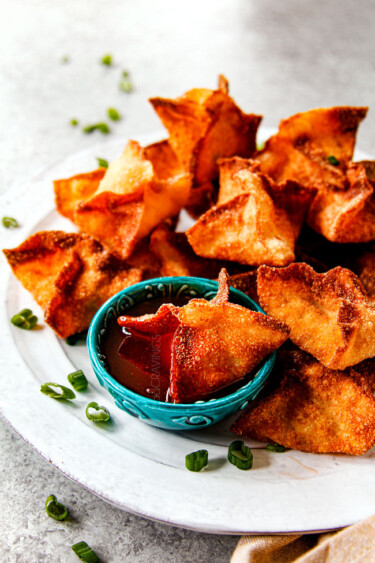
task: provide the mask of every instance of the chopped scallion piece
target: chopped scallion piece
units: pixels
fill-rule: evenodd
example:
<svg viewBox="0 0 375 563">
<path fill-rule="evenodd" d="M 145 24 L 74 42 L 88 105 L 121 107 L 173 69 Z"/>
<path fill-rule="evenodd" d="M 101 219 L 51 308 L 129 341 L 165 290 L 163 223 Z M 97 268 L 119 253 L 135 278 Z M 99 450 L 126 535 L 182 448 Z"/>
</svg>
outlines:
<svg viewBox="0 0 375 563">
<path fill-rule="evenodd" d="M 110 119 L 114 121 L 117 121 L 121 119 L 121 116 L 119 112 L 114 108 L 108 108 L 107 112 Z"/>
<path fill-rule="evenodd" d="M 66 507 L 62 504 L 57 501 L 56 496 L 52 494 L 47 497 L 45 504 L 45 508 L 48 516 L 56 520 L 61 521 L 65 519 L 68 515 L 68 511 Z"/>
<path fill-rule="evenodd" d="M 249 448 L 240 440 L 236 440 L 230 444 L 228 451 L 228 460 L 234 465 L 238 468 L 242 470 L 249 470 L 252 466 L 253 460 L 253 456 Z"/>
<path fill-rule="evenodd" d="M 103 123 L 99 123 L 91 125 L 86 126 L 81 130 L 85 133 L 88 134 L 94 132 L 92 131 L 98 130 L 104 134 L 106 134 L 110 133 L 110 129 L 108 125 L 106 123 L 102 122 Z"/>
<path fill-rule="evenodd" d="M 260 143 L 257 143 L 256 147 L 257 151 L 259 151 L 263 150 L 265 146 L 265 142 L 264 141 Z"/>
<path fill-rule="evenodd" d="M 335 156 L 331 155 L 327 156 L 327 158 L 328 162 L 334 166 L 338 166 L 340 163 L 340 162 Z"/>
<path fill-rule="evenodd" d="M 284 446 L 277 444 L 269 444 L 266 446 L 266 450 L 276 452 L 281 453 L 286 451 L 286 448 Z"/>
<path fill-rule="evenodd" d="M 26 330 L 30 330 L 37 324 L 38 318 L 33 313 L 30 309 L 23 309 L 18 313 L 11 317 L 10 321 L 13 325 Z"/>
<path fill-rule="evenodd" d="M 42 385 L 41 386 L 40 390 L 43 394 L 48 395 L 52 398 L 57 400 L 66 399 L 70 400 L 76 398 L 75 393 L 70 389 L 62 385 L 55 383 L 49 382 Z M 49 386 L 52 386 L 61 389 L 61 393 L 53 389 Z"/>
<path fill-rule="evenodd" d="M 112 56 L 109 54 L 107 54 L 103 56 L 101 60 L 101 64 L 105 65 L 106 66 L 111 66 L 112 64 Z"/>
<path fill-rule="evenodd" d="M 6 216 L 2 218 L 2 223 L 4 227 L 10 229 L 19 227 L 17 220 L 11 217 L 6 217 Z"/>
<path fill-rule="evenodd" d="M 186 468 L 190 471 L 197 472 L 201 471 L 207 466 L 208 462 L 208 451 L 203 449 L 203 450 L 196 451 L 186 455 L 185 460 L 185 464 Z"/>
<path fill-rule="evenodd" d="M 122 73 L 122 77 L 119 83 L 119 89 L 127 93 L 132 92 L 133 88 L 129 75 L 128 71 L 123 71 Z"/>
<path fill-rule="evenodd" d="M 108 162 L 107 160 L 99 157 L 97 157 L 97 160 L 99 167 L 104 168 L 108 168 L 109 163 Z"/>
<path fill-rule="evenodd" d="M 65 340 L 67 344 L 73 346 L 79 342 L 86 342 L 87 332 L 86 330 L 69 336 L 65 339 Z"/>
<path fill-rule="evenodd" d="M 88 386 L 88 382 L 82 370 L 78 370 L 68 375 L 67 378 L 69 382 L 75 390 L 75 391 L 79 392 L 85 390 Z"/>
<path fill-rule="evenodd" d="M 75 127 L 79 125 L 79 121 L 77 119 L 73 118 L 72 120 L 71 118 L 70 125 L 74 127 Z"/>
<path fill-rule="evenodd" d="M 86 542 L 82 541 L 70 546 L 79 559 L 87 563 L 95 563 L 99 562 L 99 558 L 95 552 L 90 548 Z"/>
<path fill-rule="evenodd" d="M 103 406 L 99 406 L 97 402 L 92 402 L 87 405 L 86 410 L 86 415 L 89 420 L 96 422 L 107 422 L 110 418 L 110 414 L 108 410 Z M 90 409 L 92 409 L 96 412 L 90 412 Z"/>
</svg>

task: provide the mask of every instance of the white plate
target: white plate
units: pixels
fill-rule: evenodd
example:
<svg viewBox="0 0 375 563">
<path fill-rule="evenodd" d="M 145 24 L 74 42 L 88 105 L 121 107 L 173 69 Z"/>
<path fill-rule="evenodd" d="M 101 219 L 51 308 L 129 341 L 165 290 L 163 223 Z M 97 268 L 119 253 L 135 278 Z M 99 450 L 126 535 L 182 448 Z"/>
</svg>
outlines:
<svg viewBox="0 0 375 563">
<path fill-rule="evenodd" d="M 85 346 L 70 347 L 59 340 L 47 326 L 28 332 L 10 325 L 9 318 L 24 307 L 31 307 L 42 318 L 41 312 L 19 282 L 11 274 L 3 256 L 0 261 L 0 288 L 3 301 L 6 305 L 2 310 L 0 324 L 1 351 L 0 360 L 0 404 L 2 418 L 42 456 L 69 477 L 102 498 L 118 507 L 155 520 L 199 531 L 228 534 L 293 532 L 333 529 L 351 524 L 375 513 L 375 449 L 360 457 L 306 454 L 293 451 L 278 454 L 256 449 L 253 469 L 247 472 L 239 470 L 226 461 L 227 445 L 235 438 L 228 432 L 229 421 L 208 429 L 183 433 L 174 433 L 150 427 L 117 408 L 108 394 L 97 383 L 90 366 Z M 52 180 L 95 168 L 95 156 L 112 159 L 120 153 L 125 143 L 116 141 L 76 155 L 42 173 L 17 192 L 7 193 L 0 198 L 1 214 L 17 217 L 22 226 L 15 230 L 1 229 L 1 247 L 9 248 L 17 245 L 30 234 L 38 230 L 60 228 L 73 231 L 71 223 L 60 217 L 54 209 Z M 70 405 L 61 404 L 40 393 L 40 384 L 49 381 L 66 383 L 66 374 L 81 368 L 87 374 L 90 384 L 89 392 L 77 394 L 77 400 Z M 89 401 L 96 401 L 110 409 L 113 421 L 107 428 L 100 428 L 86 419 L 84 410 Z M 185 454 L 202 448 L 208 449 L 210 462 L 209 470 L 197 474 L 188 472 L 184 466 Z M 159 135 L 141 139 L 142 144 L 157 139 Z M 259 444 L 248 442 L 254 447 L 259 448 Z"/>
</svg>

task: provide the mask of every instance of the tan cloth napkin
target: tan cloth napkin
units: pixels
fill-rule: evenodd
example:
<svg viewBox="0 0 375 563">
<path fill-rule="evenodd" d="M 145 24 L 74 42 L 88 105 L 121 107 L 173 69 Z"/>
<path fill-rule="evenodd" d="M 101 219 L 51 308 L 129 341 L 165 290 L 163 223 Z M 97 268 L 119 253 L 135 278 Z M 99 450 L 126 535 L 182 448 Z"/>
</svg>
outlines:
<svg viewBox="0 0 375 563">
<path fill-rule="evenodd" d="M 363 521 L 337 532 L 321 534 L 304 535 L 242 536 L 231 558 L 231 563 L 358 563 L 375 563 L 375 515 Z"/>
</svg>

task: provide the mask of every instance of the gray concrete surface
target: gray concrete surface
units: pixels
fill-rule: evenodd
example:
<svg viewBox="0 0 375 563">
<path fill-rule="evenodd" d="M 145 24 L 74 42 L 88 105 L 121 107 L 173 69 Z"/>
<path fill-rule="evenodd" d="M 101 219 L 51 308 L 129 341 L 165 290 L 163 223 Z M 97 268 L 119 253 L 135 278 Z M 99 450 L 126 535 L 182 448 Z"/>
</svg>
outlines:
<svg viewBox="0 0 375 563">
<path fill-rule="evenodd" d="M 232 96 L 244 110 L 264 114 L 264 125 L 275 126 L 282 117 L 313 107 L 348 104 L 373 106 L 366 121 L 361 127 L 358 143 L 362 149 L 375 153 L 375 43 L 374 39 L 375 5 L 371 0 L 282 0 L 161 0 L 157 2 L 150 0 L 67 0 L 60 2 L 45 0 L 0 0 L 0 191 L 10 190 L 30 176 L 70 154 L 92 146 L 106 139 L 98 132 L 86 136 L 69 125 L 70 118 L 77 117 L 83 124 L 104 120 L 107 107 L 117 107 L 125 118 L 114 125 L 108 139 L 134 137 L 159 128 L 159 123 L 146 99 L 155 95 L 175 97 L 193 86 L 213 87 L 220 71 L 230 79 Z M 75 561 L 66 546 L 84 538 L 106 562 L 138 561 L 215 562 L 228 561 L 237 538 L 205 535 L 167 527 L 118 511 L 66 479 L 44 461 L 1 423 L 0 560 L 10 562 Z M 43 502 L 51 491 L 72 508 L 72 520 L 64 525 L 49 520 L 44 513 Z M 117 86 L 122 68 L 130 71 L 135 89 L 130 95 L 118 91 Z M 105 68 L 97 62 L 104 53 L 113 53 L 114 68 Z M 69 55 L 69 64 L 61 64 L 62 55 Z"/>
</svg>

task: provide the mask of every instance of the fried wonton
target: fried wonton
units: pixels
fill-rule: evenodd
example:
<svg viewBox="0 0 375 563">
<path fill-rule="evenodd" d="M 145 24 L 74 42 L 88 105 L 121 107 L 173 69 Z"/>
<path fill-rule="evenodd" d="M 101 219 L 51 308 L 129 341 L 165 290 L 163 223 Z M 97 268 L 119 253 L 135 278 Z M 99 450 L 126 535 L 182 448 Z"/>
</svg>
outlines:
<svg viewBox="0 0 375 563">
<path fill-rule="evenodd" d="M 215 279 L 219 273 L 224 264 L 220 261 L 201 258 L 195 254 L 186 237 L 185 233 L 171 231 L 167 225 L 162 224 L 153 231 L 150 238 L 150 248 L 160 263 L 160 275 L 165 276 L 194 276 Z"/>
<path fill-rule="evenodd" d="M 31 292 L 36 301 L 43 308 L 46 322 L 60 337 L 64 338 L 87 329 L 97 309 L 110 297 L 122 289 L 140 281 L 142 277 L 142 269 L 132 267 L 103 248 L 99 242 L 86 235 L 56 231 L 42 231 L 31 236 L 18 247 L 3 251 L 15 275 L 26 289 Z"/>
<path fill-rule="evenodd" d="M 192 402 L 240 380 L 249 373 L 270 353 L 281 345 L 288 337 L 288 329 L 284 324 L 264 315 L 227 302 L 214 304 L 201 299 L 194 299 L 180 309 L 178 317 L 181 324 L 175 333 L 172 349 L 171 380 L 171 396 L 175 402 Z"/>
<path fill-rule="evenodd" d="M 196 253 L 202 257 L 236 261 L 242 264 L 256 266 L 263 264 L 282 266 L 290 263 L 295 259 L 294 245 L 299 233 L 304 216 L 315 192 L 290 180 L 278 185 L 265 175 L 258 172 L 256 167 L 249 161 L 242 161 L 237 158 L 232 160 L 233 170 L 229 172 L 230 162 L 221 160 L 220 167 L 224 169 L 223 178 L 224 194 L 219 193 L 219 200 L 224 201 L 206 212 L 186 233 L 189 241 Z"/>
<path fill-rule="evenodd" d="M 308 215 L 308 224 L 319 233 L 332 242 L 349 243 L 367 242 L 375 239 L 375 208 L 374 185 L 368 178 L 365 166 L 361 164 L 351 164 L 347 169 L 348 187 L 344 190 L 326 187 L 319 190 L 310 208 Z"/>
<path fill-rule="evenodd" d="M 269 314 L 286 323 L 291 329 L 290 338 L 297 346 L 310 353 L 327 367 L 334 369 L 345 369 L 375 355 L 375 305 L 371 303 L 357 276 L 349 270 L 339 267 L 318 275 L 309 265 L 302 263 L 296 263 L 284 268 L 270 268 L 264 265 L 258 269 L 257 289 L 261 306 Z"/>
<path fill-rule="evenodd" d="M 97 191 L 98 187 L 106 172 L 106 168 L 100 168 L 91 172 L 76 175 L 70 178 L 58 180 L 54 181 L 55 200 L 57 211 L 62 215 L 74 222 L 74 212 L 77 204 L 89 198 Z"/>
<path fill-rule="evenodd" d="M 345 189 L 347 184 L 345 174 L 346 167 L 352 159 L 356 135 L 359 124 L 366 117 L 367 107 L 332 107 L 312 110 L 294 115 L 280 123 L 279 131 L 266 142 L 265 147 L 256 157 L 260 163 L 262 172 L 266 173 L 278 182 L 289 179 L 317 188 L 332 187 L 338 189 Z"/>
<path fill-rule="evenodd" d="M 312 453 L 340 453 L 360 455 L 369 450 L 375 443 L 375 398 L 364 378 L 353 369 L 349 368 L 343 371 L 332 370 L 325 367 L 309 355 L 301 351 L 287 353 L 284 359 L 284 374 L 280 386 L 267 397 L 263 398 L 252 408 L 247 411 L 232 425 L 231 430 L 236 434 L 261 441 L 278 443 L 286 447 Z"/>
<path fill-rule="evenodd" d="M 223 269 L 219 276 L 219 289 L 215 298 L 210 302 L 203 299 L 193 299 L 181 308 L 170 305 L 163 305 L 155 315 L 146 315 L 137 318 L 124 316 L 118 319 L 119 324 L 129 330 L 137 331 L 147 335 L 157 334 L 162 335 L 174 333 L 170 341 L 171 355 L 170 396 L 175 403 L 193 402 L 242 379 L 248 374 L 271 352 L 282 344 L 288 337 L 289 331 L 286 325 L 262 314 L 254 312 L 240 306 L 228 303 L 229 290 L 227 272 Z"/>
<path fill-rule="evenodd" d="M 212 189 L 212 182 L 218 175 L 217 158 L 236 155 L 249 158 L 254 152 L 256 133 L 261 120 L 260 116 L 243 113 L 228 94 L 228 82 L 222 75 L 219 79 L 219 86 L 218 90 L 200 89 L 193 89 L 176 99 L 151 98 L 150 102 L 168 131 L 170 143 L 185 170 L 193 175 L 193 189 L 205 185 L 205 191 Z"/>
<path fill-rule="evenodd" d="M 188 200 L 190 189 L 190 178 L 188 174 L 181 172 L 177 175 L 174 161 L 169 170 L 167 164 L 169 149 L 163 142 L 143 150 L 136 141 L 129 141 L 122 156 L 111 163 L 96 192 L 88 199 L 79 203 L 75 208 L 74 221 L 82 231 L 98 239 L 113 252 L 125 259 L 130 255 L 136 243 L 151 232 L 164 219 L 175 216 Z"/>
</svg>

